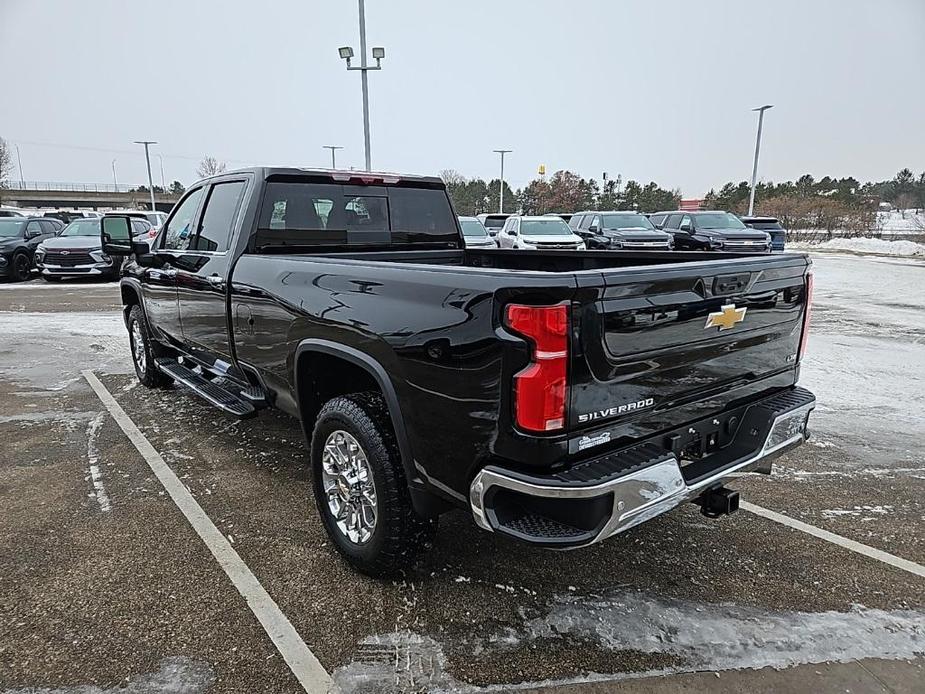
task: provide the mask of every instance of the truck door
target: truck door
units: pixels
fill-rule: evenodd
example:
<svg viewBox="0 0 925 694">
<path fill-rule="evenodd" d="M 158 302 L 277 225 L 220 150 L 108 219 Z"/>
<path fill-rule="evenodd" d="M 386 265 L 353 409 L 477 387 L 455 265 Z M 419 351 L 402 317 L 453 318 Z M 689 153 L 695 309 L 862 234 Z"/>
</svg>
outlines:
<svg viewBox="0 0 925 694">
<path fill-rule="evenodd" d="M 154 266 L 145 268 L 140 278 L 144 288 L 146 316 L 151 327 L 172 342 L 180 343 L 182 335 L 177 297 L 177 264 L 191 242 L 198 211 L 205 191 L 205 187 L 199 187 L 188 192 L 174 209 L 157 241 L 155 250 L 156 262 Z"/>
<path fill-rule="evenodd" d="M 183 337 L 186 348 L 196 357 L 209 364 L 217 362 L 230 366 L 231 356 L 226 297 L 228 272 L 231 260 L 229 250 L 233 230 L 245 192 L 247 179 L 230 179 L 217 181 L 209 186 L 203 208 L 196 224 L 195 232 L 185 253 L 177 259 L 176 271 L 177 296 Z"/>
</svg>

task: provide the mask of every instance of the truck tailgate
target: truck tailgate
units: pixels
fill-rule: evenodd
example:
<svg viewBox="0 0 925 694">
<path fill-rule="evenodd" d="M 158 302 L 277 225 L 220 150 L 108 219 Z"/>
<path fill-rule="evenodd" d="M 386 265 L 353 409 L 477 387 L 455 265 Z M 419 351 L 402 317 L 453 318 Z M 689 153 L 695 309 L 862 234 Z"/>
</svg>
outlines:
<svg viewBox="0 0 925 694">
<path fill-rule="evenodd" d="M 602 272 L 604 286 L 593 301 L 584 302 L 577 318 L 580 328 L 571 365 L 569 416 L 569 432 L 583 432 L 616 423 L 627 423 L 626 435 L 642 434 L 631 430 L 634 421 L 660 419 L 666 423 L 684 421 L 685 407 L 691 418 L 702 415 L 706 408 L 721 409 L 729 399 L 724 395 L 786 371 L 795 376 L 807 294 L 805 277 L 810 263 L 803 255 L 763 256 L 752 258 L 710 260 Z M 776 378 L 778 386 L 787 379 Z"/>
</svg>

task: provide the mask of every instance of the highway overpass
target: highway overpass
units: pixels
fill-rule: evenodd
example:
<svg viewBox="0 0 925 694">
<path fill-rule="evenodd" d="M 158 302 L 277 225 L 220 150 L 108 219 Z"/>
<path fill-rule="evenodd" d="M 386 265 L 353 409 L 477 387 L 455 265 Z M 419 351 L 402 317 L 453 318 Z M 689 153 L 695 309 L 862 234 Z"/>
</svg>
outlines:
<svg viewBox="0 0 925 694">
<path fill-rule="evenodd" d="M 132 209 L 150 209 L 150 193 L 146 190 L 142 191 L 132 190 L 133 186 L 120 186 L 99 184 L 49 183 L 8 181 L 7 185 L 0 193 L 0 199 L 3 205 L 24 208 L 56 208 L 103 209 L 123 208 Z M 158 210 L 168 212 L 179 198 L 181 194 L 163 193 L 155 191 L 155 203 Z"/>
</svg>

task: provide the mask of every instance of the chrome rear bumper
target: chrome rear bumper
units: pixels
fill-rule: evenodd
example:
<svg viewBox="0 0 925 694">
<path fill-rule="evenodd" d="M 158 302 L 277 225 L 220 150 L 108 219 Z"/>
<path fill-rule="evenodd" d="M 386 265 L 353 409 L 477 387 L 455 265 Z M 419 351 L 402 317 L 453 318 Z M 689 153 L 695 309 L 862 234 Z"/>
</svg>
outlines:
<svg viewBox="0 0 925 694">
<path fill-rule="evenodd" d="M 717 487 L 727 478 L 757 467 L 786 450 L 803 443 L 807 437 L 808 416 L 816 404 L 812 394 L 802 389 L 795 389 L 799 396 L 794 405 L 774 412 L 775 402 L 766 403 L 760 406 L 768 411 L 763 442 L 752 452 L 689 481 L 676 454 L 665 450 L 652 456 L 653 446 L 647 448 L 648 459 L 642 464 L 605 480 L 584 485 L 564 484 L 555 478 L 532 478 L 492 466 L 484 468 L 475 477 L 470 487 L 470 504 L 475 521 L 481 528 L 510 535 L 526 541 L 558 548 L 574 548 L 596 543 L 669 511 L 685 501 L 694 500 L 709 489 Z M 520 515 L 498 511 L 505 504 L 534 509 Z M 581 500 L 596 507 L 591 518 L 586 517 Z M 560 505 L 553 519 L 543 515 L 543 508 L 554 509 Z M 570 523 L 569 515 L 577 520 Z"/>
</svg>

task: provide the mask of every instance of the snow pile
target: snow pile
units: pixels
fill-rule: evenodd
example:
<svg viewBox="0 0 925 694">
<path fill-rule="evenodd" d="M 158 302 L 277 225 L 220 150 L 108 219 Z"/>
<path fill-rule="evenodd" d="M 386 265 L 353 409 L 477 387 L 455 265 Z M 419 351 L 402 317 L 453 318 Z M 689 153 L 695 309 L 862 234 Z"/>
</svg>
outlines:
<svg viewBox="0 0 925 694">
<path fill-rule="evenodd" d="M 874 238 L 836 238 L 820 243 L 800 242 L 788 243 L 788 249 L 803 249 L 833 251 L 843 251 L 862 254 L 871 254 L 910 257 L 925 257 L 925 245 L 906 240 L 892 241 Z"/>
</svg>

